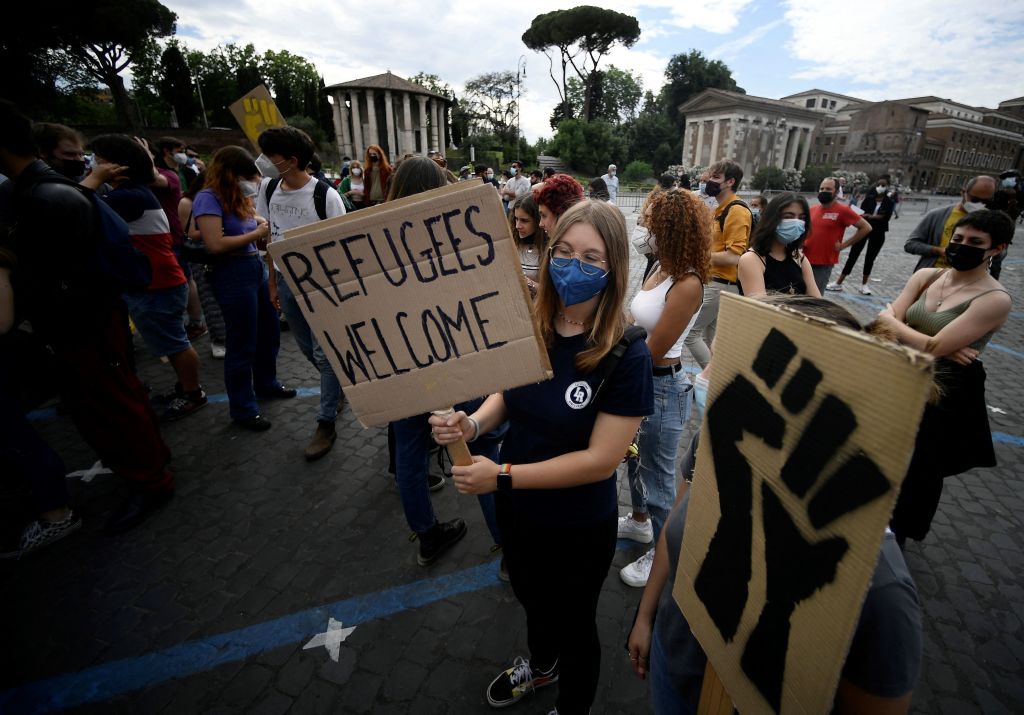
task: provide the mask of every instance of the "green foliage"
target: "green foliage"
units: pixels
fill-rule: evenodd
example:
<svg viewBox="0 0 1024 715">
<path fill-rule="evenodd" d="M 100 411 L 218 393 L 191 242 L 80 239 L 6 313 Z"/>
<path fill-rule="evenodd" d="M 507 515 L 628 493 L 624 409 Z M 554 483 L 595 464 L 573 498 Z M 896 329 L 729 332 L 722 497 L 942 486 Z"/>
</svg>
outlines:
<svg viewBox="0 0 1024 715">
<path fill-rule="evenodd" d="M 633 122 L 629 125 L 627 133 L 629 148 L 628 156 L 632 159 L 642 160 L 661 168 L 663 163 L 656 159 L 656 154 L 662 145 L 668 145 L 671 156 L 665 166 L 672 162 L 678 153 L 672 151 L 673 145 L 678 141 L 675 127 L 664 115 L 644 112 Z"/>
<path fill-rule="evenodd" d="M 453 99 L 455 98 L 455 94 L 449 84 L 442 81 L 438 75 L 421 72 L 410 78 L 411 82 L 418 84 L 430 91 L 443 96 Z"/>
<path fill-rule="evenodd" d="M 800 191 L 803 183 L 803 176 L 800 170 L 791 167 L 784 170 L 785 176 L 785 190 L 797 192 Z"/>
<path fill-rule="evenodd" d="M 514 148 L 516 129 L 516 74 L 508 71 L 500 71 L 481 74 L 467 81 L 460 106 L 466 117 L 470 137 L 483 133 L 495 134 Z"/>
<path fill-rule="evenodd" d="M 164 69 L 159 83 L 161 99 L 173 108 L 175 115 L 180 126 L 190 126 L 199 111 L 199 104 L 192 84 L 191 75 L 183 54 L 178 44 L 172 41 L 163 52 L 161 56 L 161 64 Z"/>
<path fill-rule="evenodd" d="M 787 179 L 786 172 L 776 167 L 770 166 L 765 166 L 758 170 L 751 180 L 750 185 L 752 189 L 761 191 L 770 190 L 785 190 Z"/>
<path fill-rule="evenodd" d="M 643 93 L 641 77 L 611 65 L 607 70 L 595 72 L 591 86 L 591 119 L 598 119 L 618 124 L 624 124 L 636 118 Z M 584 114 L 585 98 L 585 86 L 578 78 L 573 77 L 567 80 L 567 89 L 572 116 L 581 118 Z M 560 120 L 562 105 L 554 109 Z M 558 128 L 556 123 L 552 128 Z"/>
<path fill-rule="evenodd" d="M 832 169 L 831 165 L 814 165 L 805 167 L 803 171 L 803 181 L 800 190 L 807 192 L 817 192 L 823 179 L 832 176 Z"/>
<path fill-rule="evenodd" d="M 563 105 L 562 116 L 564 120 L 574 116 L 570 108 L 567 81 L 568 67 L 572 68 L 584 87 L 584 98 L 581 116 L 587 121 L 594 117 L 591 102 L 594 96 L 595 73 L 600 60 L 616 43 L 631 48 L 640 37 L 640 27 L 636 18 L 616 11 L 589 6 L 579 6 L 565 10 L 558 10 L 536 16 L 522 38 L 525 45 L 532 50 L 545 53 L 554 66 L 554 52 L 558 52 L 561 70 L 561 82 L 551 73 Z"/>
<path fill-rule="evenodd" d="M 681 137 L 685 123 L 678 110 L 679 106 L 705 89 L 714 88 L 744 93 L 743 89 L 737 86 L 730 69 L 720 60 L 709 60 L 698 50 L 692 50 L 687 54 L 676 54 L 670 60 L 665 71 L 666 84 L 662 87 L 660 102 L 669 119 L 677 128 Z"/>
<path fill-rule="evenodd" d="M 625 156 L 626 144 L 623 134 L 612 124 L 599 121 L 589 122 L 573 119 L 562 121 L 554 138 L 546 149 L 570 166 L 587 174 L 601 173 L 605 167 L 617 157 Z"/>
<path fill-rule="evenodd" d="M 640 183 L 649 178 L 654 177 L 654 169 L 650 163 L 643 161 L 636 160 L 629 163 L 625 168 L 623 172 L 623 179 L 629 183 Z"/>
<path fill-rule="evenodd" d="M 654 153 L 654 158 L 653 165 L 659 174 L 665 171 L 677 159 L 678 155 L 673 149 L 670 144 L 666 142 L 662 142 L 656 149 Z"/>
</svg>

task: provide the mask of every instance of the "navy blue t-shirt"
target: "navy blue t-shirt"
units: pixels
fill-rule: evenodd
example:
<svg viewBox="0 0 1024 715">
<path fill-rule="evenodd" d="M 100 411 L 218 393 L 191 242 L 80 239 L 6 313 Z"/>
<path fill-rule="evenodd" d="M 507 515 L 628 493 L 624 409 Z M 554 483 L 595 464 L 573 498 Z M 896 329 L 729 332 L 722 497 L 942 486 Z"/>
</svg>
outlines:
<svg viewBox="0 0 1024 715">
<path fill-rule="evenodd" d="M 554 374 L 551 380 L 505 391 L 504 398 L 509 420 L 509 429 L 501 449 L 501 462 L 515 464 L 541 462 L 567 453 L 587 449 L 598 411 L 621 416 L 646 416 L 653 413 L 653 385 L 652 358 L 644 340 L 633 341 L 594 399 L 599 382 L 595 374 L 582 374 L 575 366 L 576 355 L 586 349 L 586 335 L 568 337 L 557 336 L 548 353 Z M 497 492 L 504 508 L 511 507 L 519 519 L 539 524 L 564 526 L 590 523 L 601 520 L 618 511 L 615 472 L 605 480 L 563 489 L 515 489 L 509 492 Z"/>
</svg>

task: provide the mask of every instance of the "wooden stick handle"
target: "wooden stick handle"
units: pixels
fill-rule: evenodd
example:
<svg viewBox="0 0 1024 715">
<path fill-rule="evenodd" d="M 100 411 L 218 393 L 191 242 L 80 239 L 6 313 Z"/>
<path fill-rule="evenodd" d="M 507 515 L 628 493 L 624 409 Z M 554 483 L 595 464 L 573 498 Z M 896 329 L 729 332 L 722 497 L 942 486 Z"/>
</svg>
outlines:
<svg viewBox="0 0 1024 715">
<path fill-rule="evenodd" d="M 733 711 L 733 704 L 723 684 L 717 675 L 710 661 L 708 661 L 706 667 L 697 711 L 698 715 L 731 715 Z"/>
<path fill-rule="evenodd" d="M 448 452 L 454 464 L 458 466 L 471 466 L 473 462 L 467 443 L 463 438 L 458 441 L 447 445 Z M 435 410 L 433 414 L 444 417 L 453 414 L 454 410 L 451 406 L 442 410 Z"/>
</svg>

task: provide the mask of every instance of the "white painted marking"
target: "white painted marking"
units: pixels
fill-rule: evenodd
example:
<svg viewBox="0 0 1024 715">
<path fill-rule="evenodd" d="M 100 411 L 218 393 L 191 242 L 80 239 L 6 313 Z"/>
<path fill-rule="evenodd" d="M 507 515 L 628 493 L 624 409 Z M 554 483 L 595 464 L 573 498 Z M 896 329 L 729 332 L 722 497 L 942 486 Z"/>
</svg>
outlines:
<svg viewBox="0 0 1024 715">
<path fill-rule="evenodd" d="M 303 646 L 303 650 L 321 647 L 325 647 L 333 661 L 338 662 L 340 654 L 340 646 L 357 627 L 342 628 L 343 623 L 334 619 L 333 617 L 329 617 L 327 630 L 314 636 L 310 641 Z"/>
<path fill-rule="evenodd" d="M 68 478 L 74 478 L 79 477 L 86 483 L 91 482 L 95 476 L 106 474 L 112 474 L 111 470 L 103 466 L 101 461 L 96 461 L 89 469 L 73 471 L 65 476 Z"/>
<path fill-rule="evenodd" d="M 992 412 L 998 414 L 1007 414 L 1007 412 L 1001 408 L 988 405 L 988 409 Z"/>
</svg>

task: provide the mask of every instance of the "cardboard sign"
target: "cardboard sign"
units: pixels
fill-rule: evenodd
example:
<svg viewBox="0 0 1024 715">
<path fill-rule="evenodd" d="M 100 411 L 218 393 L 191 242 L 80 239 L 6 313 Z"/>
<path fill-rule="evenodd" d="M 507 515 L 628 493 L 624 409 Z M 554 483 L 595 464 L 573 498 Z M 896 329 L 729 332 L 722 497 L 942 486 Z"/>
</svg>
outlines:
<svg viewBox="0 0 1024 715">
<path fill-rule="evenodd" d="M 289 231 L 269 249 L 341 382 L 355 414 L 364 426 L 371 426 L 441 408 L 501 390 L 549 379 L 552 373 L 546 352 L 532 318 L 530 299 L 513 240 L 496 191 L 489 185 L 466 181 Z"/>
<path fill-rule="evenodd" d="M 740 713 L 830 713 L 835 692 L 879 553 L 881 542 L 912 453 L 919 422 L 932 380 L 931 358 L 898 346 L 884 346 L 864 335 L 753 300 L 722 294 L 714 364 L 673 595 Z"/>
<path fill-rule="evenodd" d="M 230 110 L 243 131 L 254 146 L 258 146 L 257 141 L 259 135 L 265 130 L 272 127 L 287 126 L 265 84 L 260 84 L 230 106 Z"/>
</svg>

